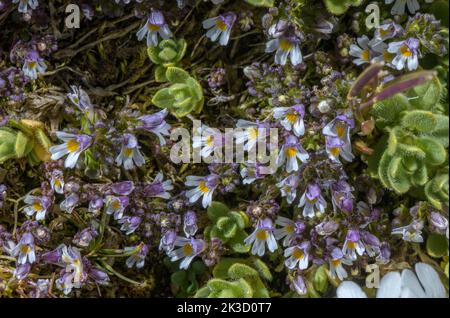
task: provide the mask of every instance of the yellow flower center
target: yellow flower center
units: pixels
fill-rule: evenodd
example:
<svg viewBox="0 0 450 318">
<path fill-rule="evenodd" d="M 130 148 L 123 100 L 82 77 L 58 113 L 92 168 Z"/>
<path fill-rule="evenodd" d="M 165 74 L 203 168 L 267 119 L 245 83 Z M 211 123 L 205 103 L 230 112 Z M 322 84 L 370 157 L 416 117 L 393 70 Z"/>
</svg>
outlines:
<svg viewBox="0 0 450 318">
<path fill-rule="evenodd" d="M 361 56 L 361 58 L 365 61 L 369 62 L 370 60 L 370 52 L 367 48 L 366 50 L 362 51 Z"/>
<path fill-rule="evenodd" d="M 223 21 L 221 19 L 217 19 L 216 23 L 216 27 L 223 32 L 224 31 L 227 29 L 227 24 Z"/>
<path fill-rule="evenodd" d="M 302 259 L 304 257 L 304 253 L 301 249 L 297 248 L 295 248 L 292 255 L 293 255 L 294 258 L 298 260 Z"/>
<path fill-rule="evenodd" d="M 205 181 L 200 181 L 200 182 L 198 186 L 201 192 L 204 193 L 205 193 L 209 192 L 209 188 L 207 186 Z"/>
<path fill-rule="evenodd" d="M 286 52 L 288 52 L 293 48 L 293 44 L 289 41 L 285 39 L 281 39 L 283 40 L 280 40 L 280 49 Z"/>
<path fill-rule="evenodd" d="M 407 46 L 402 46 L 400 49 L 401 54 L 405 57 L 408 58 L 406 57 L 411 57 L 412 55 L 412 53 Z"/>
<path fill-rule="evenodd" d="M 67 150 L 71 153 L 73 153 L 77 151 L 78 149 L 79 151 L 79 144 L 77 140 L 72 139 L 67 142 Z"/>
<path fill-rule="evenodd" d="M 40 202 L 39 201 L 35 201 L 33 204 L 33 209 L 36 211 L 40 211 L 42 210 L 42 206 Z"/>
<path fill-rule="evenodd" d="M 119 200 L 114 200 L 111 205 L 111 207 L 115 210 L 119 210 L 121 208 L 121 204 L 120 204 Z"/>
<path fill-rule="evenodd" d="M 291 158 L 296 156 L 297 154 L 297 149 L 292 147 L 288 147 L 285 149 L 285 153 L 287 157 Z"/>
<path fill-rule="evenodd" d="M 160 26 L 152 24 L 149 23 L 147 27 L 149 31 L 154 32 L 160 30 Z"/>
<path fill-rule="evenodd" d="M 185 256 L 188 256 L 192 255 L 193 251 L 193 248 L 191 244 L 185 244 L 183 247 L 183 252 Z"/>
<path fill-rule="evenodd" d="M 32 69 L 36 68 L 37 64 L 37 62 L 32 61 L 34 62 L 29 62 L 28 64 L 30 69 Z"/>
<path fill-rule="evenodd" d="M 294 114 L 290 113 L 289 115 L 288 113 L 286 117 L 288 121 L 292 124 L 293 124 L 297 121 L 298 117 L 296 114 Z"/>
<path fill-rule="evenodd" d="M 30 252 L 31 248 L 27 245 L 22 245 L 20 248 L 21 253 L 26 254 L 28 254 Z"/>
<path fill-rule="evenodd" d="M 249 139 L 253 140 L 257 139 L 258 135 L 258 129 L 256 128 L 249 128 L 248 132 L 249 136 Z"/>
<path fill-rule="evenodd" d="M 339 123 L 336 128 L 336 132 L 338 136 L 338 137 L 342 139 L 344 136 L 346 131 L 346 127 L 341 123 Z"/>
<path fill-rule="evenodd" d="M 133 155 L 133 148 L 126 148 L 124 151 L 124 156 L 129 158 L 130 157 L 134 156 Z"/>
<path fill-rule="evenodd" d="M 341 260 L 337 259 L 339 260 L 332 260 L 331 262 L 333 267 L 336 268 L 341 264 Z"/>
<path fill-rule="evenodd" d="M 206 142 L 207 146 L 212 147 L 213 145 L 214 137 L 211 135 L 209 135 L 206 140 Z"/>
<path fill-rule="evenodd" d="M 335 148 L 331 148 L 330 151 L 331 154 L 336 157 L 339 155 L 341 150 L 339 149 L 341 148 L 337 148 L 337 147 Z"/>
<path fill-rule="evenodd" d="M 267 240 L 269 235 L 267 231 L 265 230 L 258 230 L 256 233 L 256 238 L 261 241 L 263 241 Z"/>
<path fill-rule="evenodd" d="M 286 233 L 293 233 L 294 231 L 294 226 L 291 224 L 289 224 L 285 226 L 284 229 Z"/>
<path fill-rule="evenodd" d="M 379 33 L 380 31 L 380 36 L 383 38 L 388 35 L 388 30 L 380 29 Z"/>
<path fill-rule="evenodd" d="M 351 241 L 347 243 L 347 245 L 349 249 L 355 249 L 357 245 L 355 242 Z"/>
</svg>

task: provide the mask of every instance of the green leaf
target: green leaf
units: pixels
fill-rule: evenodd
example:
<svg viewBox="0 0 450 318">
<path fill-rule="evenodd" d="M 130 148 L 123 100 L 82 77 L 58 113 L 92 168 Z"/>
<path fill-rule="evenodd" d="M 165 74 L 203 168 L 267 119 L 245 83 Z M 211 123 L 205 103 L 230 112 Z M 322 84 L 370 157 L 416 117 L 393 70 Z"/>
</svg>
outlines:
<svg viewBox="0 0 450 318">
<path fill-rule="evenodd" d="M 410 102 L 413 107 L 417 109 L 431 110 L 438 103 L 440 99 L 441 93 L 442 88 L 439 80 L 437 77 L 433 77 L 433 79 L 428 81 L 421 85 L 417 86 L 413 88 L 407 93 L 410 98 Z"/>
<path fill-rule="evenodd" d="M 158 65 L 155 69 L 155 78 L 156 82 L 161 83 L 166 82 L 168 81 L 166 75 L 166 68 L 162 65 Z"/>
<path fill-rule="evenodd" d="M 248 4 L 259 7 L 273 7 L 274 5 L 274 0 L 245 0 Z"/>
<path fill-rule="evenodd" d="M 257 271 L 251 267 L 247 265 L 240 263 L 236 263 L 231 266 L 228 271 L 228 274 L 231 279 L 237 279 L 249 277 L 258 277 L 259 275 Z"/>
<path fill-rule="evenodd" d="M 409 108 L 409 102 L 406 96 L 401 94 L 397 94 L 387 99 L 378 102 L 374 104 L 371 110 L 371 114 L 375 117 L 377 126 L 381 128 L 392 125 L 400 120 L 400 114 Z"/>
<path fill-rule="evenodd" d="M 405 193 L 410 189 L 411 185 L 408 175 L 403 168 L 402 163 L 402 157 L 394 157 L 389 163 L 387 175 L 391 188 L 395 191 L 400 194 Z"/>
<path fill-rule="evenodd" d="M 169 67 L 166 72 L 166 76 L 169 82 L 174 83 L 185 83 L 190 77 L 190 75 L 184 70 L 180 68 L 176 67 Z"/>
<path fill-rule="evenodd" d="M 21 158 L 27 155 L 33 148 L 33 141 L 31 137 L 26 136 L 23 132 L 19 131 L 16 138 L 15 147 L 15 153 L 17 158 Z"/>
<path fill-rule="evenodd" d="M 345 13 L 349 8 L 351 6 L 358 6 L 361 4 L 362 0 L 324 0 L 324 2 L 328 11 L 333 14 L 337 15 L 341 15 Z"/>
<path fill-rule="evenodd" d="M 174 105 L 175 101 L 174 97 L 170 94 L 170 89 L 168 88 L 164 88 L 160 90 L 153 96 L 152 103 L 156 106 L 160 108 L 165 108 L 169 109 Z"/>
<path fill-rule="evenodd" d="M 434 233 L 430 234 L 427 240 L 426 245 L 427 252 L 431 257 L 436 258 L 440 258 L 449 254 L 449 244 L 448 240 L 446 236 Z"/>
<path fill-rule="evenodd" d="M 224 204 L 220 202 L 214 201 L 213 201 L 210 206 L 207 210 L 207 214 L 210 219 L 214 221 L 217 221 L 220 217 L 227 216 L 229 212 L 229 208 Z"/>
<path fill-rule="evenodd" d="M 171 282 L 176 285 L 180 286 L 184 285 L 187 281 L 187 277 L 186 272 L 182 270 L 183 271 L 178 271 L 172 274 L 171 277 Z"/>
<path fill-rule="evenodd" d="M 416 141 L 418 145 L 426 154 L 425 162 L 430 165 L 439 165 L 444 163 L 447 157 L 447 152 L 445 148 L 437 141 L 433 138 L 422 137 L 417 139 Z"/>
<path fill-rule="evenodd" d="M 437 118 L 432 112 L 420 110 L 414 110 L 406 112 L 402 119 L 402 123 L 403 127 L 404 127 L 422 132 L 432 132 L 437 124 Z"/>
</svg>

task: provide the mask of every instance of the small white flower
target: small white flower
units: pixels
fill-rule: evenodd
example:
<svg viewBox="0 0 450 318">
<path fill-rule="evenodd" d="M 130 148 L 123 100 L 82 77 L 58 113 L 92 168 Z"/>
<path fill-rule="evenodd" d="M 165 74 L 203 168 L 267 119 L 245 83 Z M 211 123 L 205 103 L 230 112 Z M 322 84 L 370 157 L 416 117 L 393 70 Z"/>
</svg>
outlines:
<svg viewBox="0 0 450 318">
<path fill-rule="evenodd" d="M 309 247 L 309 243 L 306 242 L 299 245 L 287 248 L 284 252 L 284 257 L 286 258 L 285 263 L 286 267 L 290 269 L 294 269 L 297 266 L 299 270 L 304 270 L 308 268 L 309 260 L 309 255 L 308 251 Z"/>
<path fill-rule="evenodd" d="M 286 161 L 286 172 L 289 173 L 299 170 L 299 165 L 298 161 L 305 163 L 309 160 L 309 154 L 304 150 L 299 141 L 295 136 L 292 135 L 287 138 L 285 143 L 282 147 L 278 156 L 277 161 L 277 166 L 279 167 L 283 166 Z"/>
<path fill-rule="evenodd" d="M 255 231 L 243 241 L 247 245 L 252 245 L 251 253 L 254 255 L 263 256 L 265 253 L 265 249 L 266 243 L 270 252 L 274 252 L 278 247 L 278 246 L 273 233 L 274 231 L 273 223 L 270 219 L 266 218 L 266 219 L 258 221 Z"/>
<path fill-rule="evenodd" d="M 423 263 L 417 263 L 415 266 L 415 275 L 411 270 L 407 269 L 403 270 L 401 274 L 398 272 L 390 272 L 381 279 L 379 288 L 376 295 L 377 298 L 447 298 L 448 296 L 444 286 L 439 277 L 438 273 L 430 265 Z M 337 298 L 367 298 L 367 296 L 360 286 L 353 282 L 349 281 L 344 281 L 339 286 L 337 290 Z"/>
<path fill-rule="evenodd" d="M 212 201 L 212 196 L 219 182 L 219 176 L 214 174 L 205 177 L 193 176 L 188 176 L 186 179 L 185 185 L 189 187 L 194 187 L 194 188 L 186 192 L 186 196 L 189 200 L 190 203 L 194 203 L 201 197 L 203 197 L 202 202 L 202 207 L 206 208 L 211 205 Z"/>
<path fill-rule="evenodd" d="M 64 143 L 56 146 L 52 146 L 49 150 L 51 153 L 51 160 L 57 160 L 66 155 L 68 155 L 65 161 L 65 168 L 74 168 L 81 153 L 87 149 L 91 145 L 92 139 L 89 135 L 77 135 L 69 133 L 63 132 L 56 132 L 57 138 L 65 142 Z"/>
<path fill-rule="evenodd" d="M 172 37 L 172 33 L 169 28 L 165 21 L 163 14 L 159 11 L 155 10 L 152 10 L 149 17 L 146 22 L 144 26 L 137 32 L 137 36 L 139 41 L 143 40 L 146 36 L 147 46 L 149 47 L 153 47 L 157 46 L 159 42 L 158 39 L 158 35 L 165 40 L 166 40 Z"/>
<path fill-rule="evenodd" d="M 285 129 L 289 131 L 293 131 L 297 137 L 304 135 L 305 131 L 304 120 L 303 120 L 305 113 L 305 109 L 303 105 L 299 104 L 290 107 L 279 107 L 273 109 L 274 117 L 276 119 L 281 120 L 281 123 Z"/>
<path fill-rule="evenodd" d="M 220 45 L 225 46 L 228 44 L 231 33 L 232 27 L 236 19 L 236 15 L 233 13 L 227 13 L 217 17 L 206 19 L 202 24 L 204 29 L 208 30 L 206 35 L 211 41 L 215 42 L 220 37 L 219 41 Z"/>
<path fill-rule="evenodd" d="M 51 202 L 49 198 L 44 196 L 43 197 L 39 197 L 30 195 L 27 195 L 24 200 L 25 203 L 29 205 L 24 208 L 24 212 L 29 216 L 36 214 L 36 221 L 39 221 L 45 219 L 46 212 L 47 212 L 51 205 Z"/>
<path fill-rule="evenodd" d="M 43 60 L 39 55 L 37 51 L 31 50 L 27 55 L 22 69 L 25 76 L 26 76 L 33 80 L 37 79 L 39 73 L 45 73 L 47 67 Z"/>
<path fill-rule="evenodd" d="M 124 134 L 122 146 L 120 154 L 116 157 L 116 164 L 119 166 L 123 165 L 126 170 L 132 169 L 135 165 L 139 167 L 145 164 L 145 159 L 139 149 L 138 141 L 134 135 L 130 134 Z"/>
<path fill-rule="evenodd" d="M 178 236 L 175 240 L 174 247 L 181 247 L 172 251 L 168 254 L 172 262 L 179 261 L 177 260 L 183 259 L 180 264 L 179 268 L 184 270 L 188 269 L 190 264 L 194 258 L 204 251 L 206 245 L 204 241 L 200 239 L 186 238 Z"/>
<path fill-rule="evenodd" d="M 419 40 L 414 38 L 410 38 L 405 41 L 401 41 L 389 43 L 388 52 L 396 55 L 391 63 L 397 70 L 402 70 L 406 66 L 409 71 L 412 71 L 417 69 L 419 65 L 418 61 L 419 53 Z"/>
<path fill-rule="evenodd" d="M 31 10 L 33 10 L 37 8 L 39 4 L 38 0 L 13 0 L 12 2 L 15 4 L 19 3 L 18 11 L 22 13 L 27 13 L 28 9 L 29 6 Z"/>
</svg>

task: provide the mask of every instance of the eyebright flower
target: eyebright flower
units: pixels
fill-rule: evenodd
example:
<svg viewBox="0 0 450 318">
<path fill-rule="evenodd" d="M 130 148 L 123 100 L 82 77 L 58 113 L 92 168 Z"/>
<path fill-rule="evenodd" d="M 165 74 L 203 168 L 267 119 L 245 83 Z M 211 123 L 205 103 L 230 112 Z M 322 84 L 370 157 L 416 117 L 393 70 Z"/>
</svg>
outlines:
<svg viewBox="0 0 450 318">
<path fill-rule="evenodd" d="M 267 137 L 269 133 L 269 125 L 266 123 L 262 123 L 256 122 L 256 123 L 240 119 L 237 123 L 236 127 L 242 130 L 236 132 L 235 136 L 236 138 L 236 142 L 239 146 L 243 144 L 243 151 L 250 151 L 256 146 L 259 141 L 265 142 Z"/>
<path fill-rule="evenodd" d="M 274 252 L 278 247 L 277 243 L 274 236 L 274 232 L 275 228 L 271 219 L 267 218 L 266 219 L 258 221 L 255 231 L 243 241 L 247 245 L 252 245 L 251 253 L 254 255 L 263 256 L 265 253 L 265 249 L 266 243 L 270 252 Z"/>
<path fill-rule="evenodd" d="M 296 222 L 292 220 L 282 216 L 278 216 L 275 222 L 275 224 L 282 227 L 274 230 L 274 235 L 277 240 L 283 239 L 282 245 L 286 247 L 290 245 L 305 229 L 305 225 L 303 222 L 299 221 Z"/>
<path fill-rule="evenodd" d="M 354 158 L 352 151 L 350 136 L 350 132 L 353 127 L 354 129 L 354 120 L 345 115 L 339 115 L 325 126 L 322 131 L 326 138 L 326 148 L 331 160 L 339 162 L 338 156 L 342 156 L 346 161 L 351 162 Z"/>
<path fill-rule="evenodd" d="M 141 223 L 143 219 L 139 216 L 126 216 L 118 220 L 118 223 L 122 225 L 121 226 L 120 230 L 124 232 L 127 235 L 134 233 Z"/>
<path fill-rule="evenodd" d="M 38 73 L 43 73 L 46 71 L 47 67 L 42 58 L 40 57 L 38 52 L 34 50 L 30 50 L 26 56 L 24 64 L 22 70 L 24 74 L 32 80 L 33 80 L 37 79 L 38 75 Z"/>
<path fill-rule="evenodd" d="M 204 29 L 208 30 L 206 35 L 210 40 L 214 42 L 220 37 L 219 41 L 220 45 L 225 46 L 228 44 L 231 33 L 232 28 L 234 23 L 236 19 L 236 15 L 231 12 L 223 14 L 217 17 L 206 19 L 202 24 Z"/>
<path fill-rule="evenodd" d="M 169 254 L 174 248 L 177 237 L 176 232 L 173 230 L 168 230 L 162 235 L 159 246 L 159 250 L 163 250 L 166 254 Z"/>
<path fill-rule="evenodd" d="M 159 139 L 161 145 L 165 145 L 166 142 L 163 136 L 168 136 L 170 135 L 169 131 L 172 127 L 164 120 L 168 114 L 168 109 L 164 109 L 161 111 L 150 115 L 146 115 L 139 118 L 141 124 L 137 128 L 150 132 L 156 135 Z"/>
<path fill-rule="evenodd" d="M 220 150 L 224 145 L 224 137 L 220 131 L 216 130 L 202 124 L 198 132 L 200 134 L 193 137 L 193 148 L 196 149 L 200 148 L 200 155 L 204 158 L 209 157 L 213 153 Z"/>
<path fill-rule="evenodd" d="M 194 236 L 198 229 L 197 222 L 197 217 L 194 211 L 187 211 L 185 215 L 184 216 L 184 221 L 183 230 L 187 238 Z"/>
<path fill-rule="evenodd" d="M 419 5 L 418 0 L 385 0 L 385 3 L 388 4 L 395 2 L 391 10 L 391 14 L 394 15 L 404 15 L 405 13 L 405 7 L 407 6 L 410 13 L 413 14 L 420 9 Z M 434 0 L 427 0 L 425 1 L 429 3 L 433 1 Z"/>
<path fill-rule="evenodd" d="M 295 199 L 297 195 L 297 190 L 300 180 L 300 179 L 297 174 L 292 174 L 287 177 L 277 184 L 277 186 L 280 190 L 282 197 L 286 197 L 286 200 L 288 204 L 292 204 L 292 203 Z"/>
<path fill-rule="evenodd" d="M 343 266 L 342 264 L 344 264 L 350 266 L 352 265 L 352 261 L 344 257 L 344 255 L 340 248 L 334 248 L 331 254 L 329 270 L 330 270 L 330 274 L 332 278 L 338 277 L 341 281 L 347 278 L 348 276 L 347 272 Z"/>
<path fill-rule="evenodd" d="M 120 154 L 116 157 L 116 164 L 119 166 L 123 165 L 126 170 L 132 169 L 135 165 L 139 167 L 145 164 L 145 159 L 139 149 L 138 141 L 134 135 L 130 134 L 124 134 L 122 142 L 122 146 Z"/>
<path fill-rule="evenodd" d="M 261 164 L 257 162 L 255 163 L 251 161 L 245 162 L 245 166 L 243 166 L 240 172 L 241 177 L 243 178 L 243 182 L 242 182 L 244 185 L 253 183 L 255 181 L 264 177 L 264 175 L 261 170 L 265 167 L 261 165 Z"/>
<path fill-rule="evenodd" d="M 116 197 L 118 196 L 108 195 L 105 200 L 106 213 L 110 215 L 114 214 L 114 219 L 117 220 L 121 219 L 123 216 L 124 211 L 129 204 L 129 200 L 128 197 L 124 196 Z"/>
<path fill-rule="evenodd" d="M 302 295 L 306 295 L 308 291 L 307 288 L 305 281 L 302 275 L 298 273 L 294 278 L 291 283 L 290 286 L 291 290 L 295 291 L 297 294 Z"/>
<path fill-rule="evenodd" d="M 65 266 L 65 275 L 63 282 L 64 282 L 63 286 L 64 290 L 68 289 L 70 290 L 73 288 L 81 288 L 82 282 L 86 279 L 86 275 L 84 271 L 82 258 L 80 253 L 78 249 L 74 247 L 63 246 L 61 259 Z"/>
<path fill-rule="evenodd" d="M 149 251 L 149 249 L 147 245 L 143 243 L 142 243 L 137 246 L 133 247 L 126 247 L 124 250 L 127 252 L 132 252 L 132 254 L 128 257 L 126 261 L 126 266 L 131 269 L 134 265 L 138 269 L 142 268 L 145 264 L 145 259 Z"/>
<path fill-rule="evenodd" d="M 165 20 L 163 14 L 159 10 L 152 10 L 145 24 L 136 34 L 139 41 L 143 40 L 146 36 L 147 46 L 149 47 L 153 47 L 157 46 L 159 42 L 158 35 L 165 40 L 169 39 L 173 36 Z"/>
<path fill-rule="evenodd" d="M 298 104 L 291 107 L 278 107 L 273 109 L 274 117 L 276 119 L 281 119 L 281 123 L 285 129 L 289 131 L 293 131 L 296 136 L 299 137 L 305 134 L 305 128 L 303 119 L 305 115 L 305 110 L 304 105 Z"/>
<path fill-rule="evenodd" d="M 441 234 L 445 234 L 448 240 L 449 236 L 449 221 L 443 216 L 440 213 L 436 212 L 431 212 L 430 217 L 430 222 L 433 227 L 435 231 Z"/>
<path fill-rule="evenodd" d="M 322 197 L 320 187 L 316 184 L 309 184 L 306 189 L 306 190 L 300 199 L 299 203 L 299 207 L 303 207 L 303 217 L 313 218 L 317 213 L 323 214 L 327 206 L 326 200 Z"/>
<path fill-rule="evenodd" d="M 275 63 L 279 65 L 285 65 L 289 56 L 291 62 L 294 66 L 299 64 L 303 62 L 303 57 L 300 48 L 300 37 L 296 36 L 294 32 L 286 32 L 286 33 L 274 39 L 272 39 L 266 43 L 266 53 L 271 53 L 276 51 L 275 56 Z"/>
<path fill-rule="evenodd" d="M 189 200 L 190 203 L 194 203 L 201 197 L 203 197 L 202 201 L 202 205 L 205 209 L 210 206 L 212 202 L 212 196 L 219 183 L 219 176 L 215 174 L 212 174 L 205 177 L 195 176 L 188 176 L 186 179 L 185 185 L 189 187 L 194 187 L 194 188 L 186 192 L 186 196 Z"/>
<path fill-rule="evenodd" d="M 170 191 L 174 188 L 171 180 L 169 179 L 165 181 L 163 181 L 163 173 L 159 172 L 151 184 L 145 186 L 144 191 L 145 195 L 149 197 L 157 197 L 165 199 L 170 199 L 172 195 L 168 192 Z"/>
<path fill-rule="evenodd" d="M 172 263 L 181 259 L 182 259 L 179 268 L 185 270 L 189 268 L 189 266 L 193 259 L 205 250 L 206 245 L 204 241 L 200 239 L 186 238 L 178 236 L 175 241 L 174 246 L 180 248 L 172 250 L 168 255 L 171 259 Z"/>
<path fill-rule="evenodd" d="M 70 214 L 71 213 L 72 213 L 74 209 L 77 205 L 79 201 L 79 197 L 77 193 L 70 193 L 60 204 L 60 209 Z"/>
<path fill-rule="evenodd" d="M 88 247 L 92 240 L 98 236 L 98 232 L 97 231 L 93 226 L 90 226 L 80 231 L 75 235 L 73 239 L 73 243 L 81 247 Z"/>
<path fill-rule="evenodd" d="M 64 192 L 64 176 L 62 172 L 58 170 L 52 171 L 50 183 L 52 190 L 56 192 L 56 193 L 63 194 Z"/>
<path fill-rule="evenodd" d="M 277 159 L 277 164 L 280 168 L 286 161 L 286 172 L 290 173 L 294 171 L 298 171 L 299 167 L 298 160 L 299 160 L 303 163 L 307 162 L 309 158 L 309 154 L 304 150 L 299 141 L 297 137 L 291 135 L 286 138 L 286 140 L 281 149 Z"/>
<path fill-rule="evenodd" d="M 364 231 L 360 234 L 362 234 L 362 241 L 364 245 L 365 249 L 365 250 L 369 256 L 370 257 L 376 257 L 374 256 L 380 253 L 380 248 L 381 244 L 378 238 L 369 232 L 368 231 Z"/>
<path fill-rule="evenodd" d="M 26 13 L 28 12 L 28 8 L 29 6 L 31 10 L 35 10 L 38 6 L 39 4 L 38 0 L 13 0 L 12 2 L 15 4 L 19 3 L 18 10 L 21 13 Z"/>
<path fill-rule="evenodd" d="M 389 43 L 388 52 L 396 55 L 392 61 L 392 65 L 398 70 L 402 70 L 406 66 L 409 71 L 412 71 L 417 69 L 419 65 L 418 63 L 419 49 L 419 40 L 414 38 L 410 38 L 404 41 L 393 42 Z"/>
<path fill-rule="evenodd" d="M 304 242 L 299 245 L 287 248 L 284 252 L 284 257 L 286 258 L 285 262 L 286 268 L 293 269 L 297 266 L 299 270 L 304 270 L 308 268 L 309 262 L 309 254 L 310 242 Z"/>
<path fill-rule="evenodd" d="M 45 219 L 46 212 L 47 212 L 51 205 L 51 199 L 45 196 L 40 197 L 29 195 L 27 195 L 24 200 L 24 202 L 29 205 L 28 206 L 24 208 L 24 212 L 29 216 L 36 214 L 36 221 L 40 221 L 44 219 Z"/>
<path fill-rule="evenodd" d="M 12 255 L 18 258 L 17 259 L 18 264 L 23 264 L 28 263 L 33 264 L 36 260 L 34 238 L 32 234 L 28 232 L 25 232 L 20 239 L 19 243 L 12 249 Z"/>
<path fill-rule="evenodd" d="M 378 298 L 448 298 L 448 296 L 444 286 L 441 281 L 438 274 L 431 265 L 423 263 L 417 263 L 415 266 L 415 273 L 408 269 L 404 269 L 401 273 L 397 272 L 389 272 L 382 278 L 376 296 Z M 360 286 L 353 282 L 349 281 L 345 281 L 340 284 L 337 290 L 337 298 L 367 298 L 367 296 Z"/>
<path fill-rule="evenodd" d="M 394 235 L 402 235 L 402 239 L 407 242 L 423 243 L 424 241 L 423 237 L 422 236 L 423 222 L 414 220 L 412 223 L 406 226 L 395 228 L 393 229 L 391 234 Z"/>
<path fill-rule="evenodd" d="M 386 40 L 391 39 L 403 33 L 404 29 L 399 25 L 394 22 L 390 22 L 379 26 L 375 31 L 374 36 L 377 40 L 381 41 L 385 41 Z"/>
<path fill-rule="evenodd" d="M 365 248 L 360 235 L 359 231 L 353 229 L 348 231 L 344 244 L 342 251 L 344 255 L 348 257 L 350 260 L 355 261 L 357 258 L 357 254 L 361 256 L 365 253 Z"/>
<path fill-rule="evenodd" d="M 57 160 L 66 155 L 69 155 L 66 159 L 64 164 L 66 168 L 74 168 L 81 153 L 90 147 L 92 141 L 92 137 L 85 135 L 77 135 L 69 133 L 58 131 L 56 134 L 57 138 L 65 142 L 59 145 L 50 147 L 51 157 L 52 160 Z"/>
<path fill-rule="evenodd" d="M 373 59 L 381 55 L 383 51 L 384 46 L 387 46 L 383 42 L 376 39 L 371 40 L 365 35 L 357 39 L 357 44 L 351 44 L 349 54 L 354 57 L 353 63 L 357 65 L 361 65 L 366 63 L 370 63 Z"/>
<path fill-rule="evenodd" d="M 81 111 L 86 114 L 91 121 L 93 120 L 93 114 L 94 116 L 93 107 L 90 98 L 86 92 L 80 87 L 79 87 L 72 85 L 71 88 L 72 92 L 67 95 L 67 96 L 72 103 Z"/>
</svg>

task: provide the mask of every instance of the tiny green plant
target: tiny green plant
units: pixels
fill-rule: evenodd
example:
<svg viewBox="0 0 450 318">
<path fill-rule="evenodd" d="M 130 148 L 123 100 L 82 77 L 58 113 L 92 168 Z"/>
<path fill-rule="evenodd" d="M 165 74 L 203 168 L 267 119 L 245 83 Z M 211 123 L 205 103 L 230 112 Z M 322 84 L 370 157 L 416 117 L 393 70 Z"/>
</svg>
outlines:
<svg viewBox="0 0 450 318">
<path fill-rule="evenodd" d="M 151 61 L 157 65 L 155 69 L 155 80 L 158 82 L 167 82 L 166 72 L 168 67 L 177 66 L 184 56 L 186 52 L 187 46 L 187 42 L 183 39 L 168 39 L 160 42 L 158 46 L 148 48 L 147 52 Z"/>
<path fill-rule="evenodd" d="M 42 122 L 31 120 L 22 120 L 18 122 L 10 119 L 8 127 L 0 127 L 0 164 L 10 159 L 16 159 L 27 158 L 29 162 L 32 166 L 41 162 L 50 160 L 50 155 L 48 150 L 51 145 L 51 142 L 44 131 L 44 126 Z"/>
<path fill-rule="evenodd" d="M 195 113 L 199 113 L 203 110 L 204 100 L 203 91 L 201 86 L 196 79 L 191 76 L 183 69 L 176 67 L 168 67 L 165 74 L 168 81 L 171 85 L 170 87 L 161 89 L 153 96 L 152 103 L 158 107 L 168 109 L 171 113 L 177 117 L 183 117 L 193 112 Z"/>
</svg>

